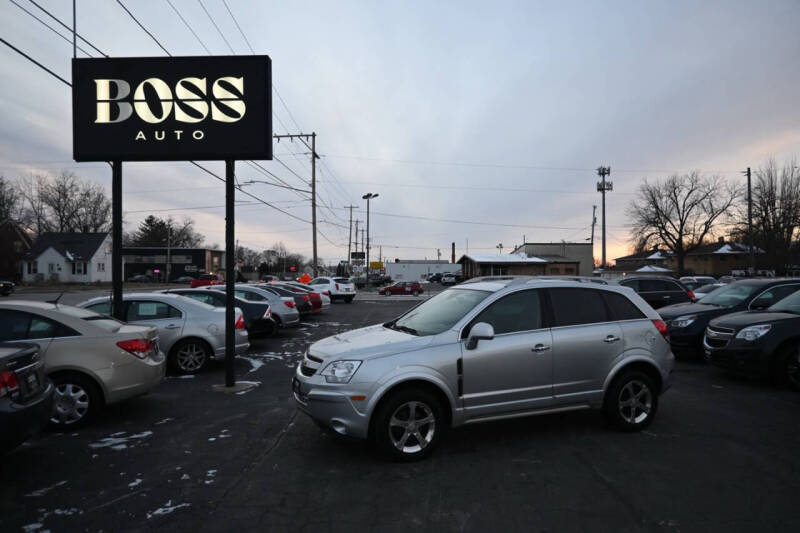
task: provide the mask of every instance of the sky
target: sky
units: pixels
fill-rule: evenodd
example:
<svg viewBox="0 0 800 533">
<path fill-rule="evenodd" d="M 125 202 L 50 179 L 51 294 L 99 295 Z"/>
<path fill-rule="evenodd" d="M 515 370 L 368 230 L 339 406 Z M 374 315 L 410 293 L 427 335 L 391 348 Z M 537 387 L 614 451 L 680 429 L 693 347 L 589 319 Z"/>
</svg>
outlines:
<svg viewBox="0 0 800 533">
<path fill-rule="evenodd" d="M 607 197 L 608 258 L 627 254 L 631 246 L 626 210 L 641 182 L 691 170 L 741 181 L 741 171 L 774 157 L 780 161 L 793 157 L 800 146 L 800 36 L 800 4 L 797 0 L 636 2 L 452 1 L 276 1 L 226 0 L 235 20 L 220 0 L 121 0 L 172 55 L 249 54 L 246 38 L 256 53 L 271 56 L 273 83 L 286 105 L 273 93 L 274 133 L 318 133 L 319 256 L 326 265 L 346 258 L 350 212 L 344 206 L 355 205 L 352 218 L 366 221 L 365 192 L 380 194 L 371 204 L 372 255 L 393 259 L 449 258 L 451 241 L 457 254 L 508 252 L 521 242 L 584 242 L 591 236 L 592 206 L 599 206 L 594 257 L 600 257 L 600 195 L 596 190 L 596 167 L 610 165 L 614 189 Z M 111 173 L 107 164 L 72 162 L 71 89 L 0 43 L 0 173 L 9 178 L 68 170 L 110 189 Z M 125 163 L 123 185 L 126 232 L 148 215 L 193 218 L 207 245 L 224 245 L 224 184 L 186 163 Z M 304 194 L 256 183 L 245 189 L 301 220 L 237 194 L 236 237 L 240 244 L 262 251 L 280 240 L 291 251 L 311 256 L 311 207 Z M 77 31 L 109 56 L 164 56 L 164 52 L 113 0 L 77 0 Z M 15 2 L 66 35 L 70 35 L 28 0 L 0 0 L 0 36 L 68 80 L 72 45 L 25 13 Z M 308 148 L 284 141 L 273 146 L 277 160 L 258 162 L 294 187 L 307 188 L 310 175 Z M 71 26 L 71 1 L 36 0 L 40 5 Z M 267 178 L 242 161 L 236 165 L 239 182 Z M 224 176 L 224 163 L 210 162 L 205 166 Z M 193 36 L 172 5 L 198 36 Z"/>
</svg>

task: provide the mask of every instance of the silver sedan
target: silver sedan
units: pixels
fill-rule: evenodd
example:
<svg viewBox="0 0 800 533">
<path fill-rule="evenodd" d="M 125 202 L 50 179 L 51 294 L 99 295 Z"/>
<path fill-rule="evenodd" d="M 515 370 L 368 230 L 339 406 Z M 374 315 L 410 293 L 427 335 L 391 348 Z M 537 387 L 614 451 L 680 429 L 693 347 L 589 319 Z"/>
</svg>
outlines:
<svg viewBox="0 0 800 533">
<path fill-rule="evenodd" d="M 218 308 L 177 295 L 156 293 L 130 293 L 123 296 L 126 323 L 149 325 L 158 328 L 160 346 L 167 355 L 170 366 L 182 373 L 197 373 L 207 366 L 212 358 L 222 358 L 225 354 L 225 308 Z M 249 347 L 248 335 L 241 310 L 236 308 L 235 342 L 237 355 L 246 352 Z M 110 316 L 110 297 L 98 297 L 82 303 L 78 306 L 86 308 Z"/>
<path fill-rule="evenodd" d="M 37 344 L 43 357 L 46 373 L 55 384 L 54 409 L 51 424 L 62 427 L 76 427 L 90 420 L 102 406 L 147 393 L 163 379 L 166 358 L 159 348 L 157 328 L 125 324 L 85 309 L 69 306 L 29 301 L 7 301 L 0 304 L 0 340 L 19 340 Z"/>
</svg>

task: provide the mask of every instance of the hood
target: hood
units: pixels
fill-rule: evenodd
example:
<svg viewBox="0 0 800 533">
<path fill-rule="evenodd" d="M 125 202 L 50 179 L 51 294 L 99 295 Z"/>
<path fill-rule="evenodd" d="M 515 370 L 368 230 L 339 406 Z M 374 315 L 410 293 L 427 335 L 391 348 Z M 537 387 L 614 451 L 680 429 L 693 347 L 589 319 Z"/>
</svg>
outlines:
<svg viewBox="0 0 800 533">
<path fill-rule="evenodd" d="M 745 312 L 732 313 L 716 319 L 712 321 L 711 325 L 729 328 L 738 330 L 747 326 L 758 324 L 774 323 L 785 320 L 797 320 L 800 324 L 800 316 L 795 314 L 778 312 L 758 311 L 747 311 Z"/>
<path fill-rule="evenodd" d="M 730 313 L 730 309 L 711 305 L 707 305 L 700 303 L 681 303 L 667 306 L 657 309 L 657 313 L 665 320 L 671 320 L 680 316 L 687 315 L 694 315 L 717 316 Z"/>
<path fill-rule="evenodd" d="M 311 355 L 325 359 L 334 358 L 340 359 L 345 357 L 363 360 L 363 359 L 417 350 L 432 343 L 434 336 L 417 336 L 407 333 L 386 328 L 379 324 L 350 331 L 325 338 L 311 345 L 308 351 Z"/>
</svg>

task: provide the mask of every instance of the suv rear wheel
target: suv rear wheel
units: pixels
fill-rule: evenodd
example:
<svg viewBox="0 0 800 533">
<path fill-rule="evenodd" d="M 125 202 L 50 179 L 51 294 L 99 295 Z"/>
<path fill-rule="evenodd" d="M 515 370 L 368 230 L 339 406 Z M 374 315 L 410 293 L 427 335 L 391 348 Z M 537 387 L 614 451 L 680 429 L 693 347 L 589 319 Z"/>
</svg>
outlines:
<svg viewBox="0 0 800 533">
<path fill-rule="evenodd" d="M 777 355 L 777 360 L 776 377 L 778 382 L 787 385 L 796 390 L 800 390 L 800 344 L 794 343 L 782 349 Z"/>
<path fill-rule="evenodd" d="M 378 451 L 394 460 L 406 462 L 420 460 L 429 455 L 437 445 L 445 428 L 443 409 L 439 401 L 432 393 L 420 388 L 406 388 L 392 393 L 380 406 L 374 416 L 373 436 Z"/>
<path fill-rule="evenodd" d="M 615 378 L 608 390 L 604 402 L 604 413 L 611 424 L 623 431 L 638 431 L 644 429 L 651 423 L 657 412 L 658 406 L 658 399 L 657 390 L 653 381 L 646 373 L 636 370 L 628 370 L 623 372 Z"/>
</svg>

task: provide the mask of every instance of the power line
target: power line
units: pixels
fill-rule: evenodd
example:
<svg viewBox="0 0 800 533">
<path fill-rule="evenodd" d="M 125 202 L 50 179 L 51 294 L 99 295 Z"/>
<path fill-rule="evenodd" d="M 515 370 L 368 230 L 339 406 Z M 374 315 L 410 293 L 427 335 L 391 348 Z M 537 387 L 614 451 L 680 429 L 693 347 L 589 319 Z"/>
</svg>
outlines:
<svg viewBox="0 0 800 533">
<path fill-rule="evenodd" d="M 28 1 L 50 17 L 71 33 L 73 32 L 73 28 L 67 25 L 60 20 L 47 10 L 40 5 L 34 0 L 28 0 Z M 103 52 L 86 39 L 79 33 L 76 32 L 76 36 L 100 54 L 108 58 L 108 55 Z"/>
<path fill-rule="evenodd" d="M 255 51 L 244 33 L 238 22 L 236 18 L 232 12 L 226 0 L 223 0 L 223 3 L 233 21 L 243 38 L 251 52 L 251 53 L 255 55 Z"/>
<path fill-rule="evenodd" d="M 39 67 L 70 87 L 73 85 L 70 82 L 60 76 L 50 69 L 27 54 L 4 39 L 5 38 L 0 37 L 0 42 L 1 42 L 22 56 Z"/>
<path fill-rule="evenodd" d="M 168 56 L 173 56 L 158 40 L 151 32 L 144 27 L 144 26 L 120 0 L 115 0 L 126 12 L 135 23 L 162 49 Z"/>
<path fill-rule="evenodd" d="M 57 30 L 51 26 L 46 22 L 14 0 L 8 0 L 13 4 L 30 16 L 49 29 L 58 36 L 70 44 L 73 42 L 67 37 L 62 34 Z M 81 46 L 77 46 L 78 49 L 86 55 L 91 57 L 91 55 L 84 49 Z"/>
<path fill-rule="evenodd" d="M 231 54 L 235 55 L 235 52 L 215 21 L 214 19 L 206 8 L 202 1 L 203 0 L 197 0 L 203 10 L 206 14 L 213 25 L 229 49 Z"/>
<path fill-rule="evenodd" d="M 194 30 L 185 19 L 179 11 L 174 5 L 171 0 L 166 0 L 170 6 L 175 12 L 180 19 L 193 35 L 209 55 L 211 55 L 211 51 L 209 49 Z"/>
</svg>

